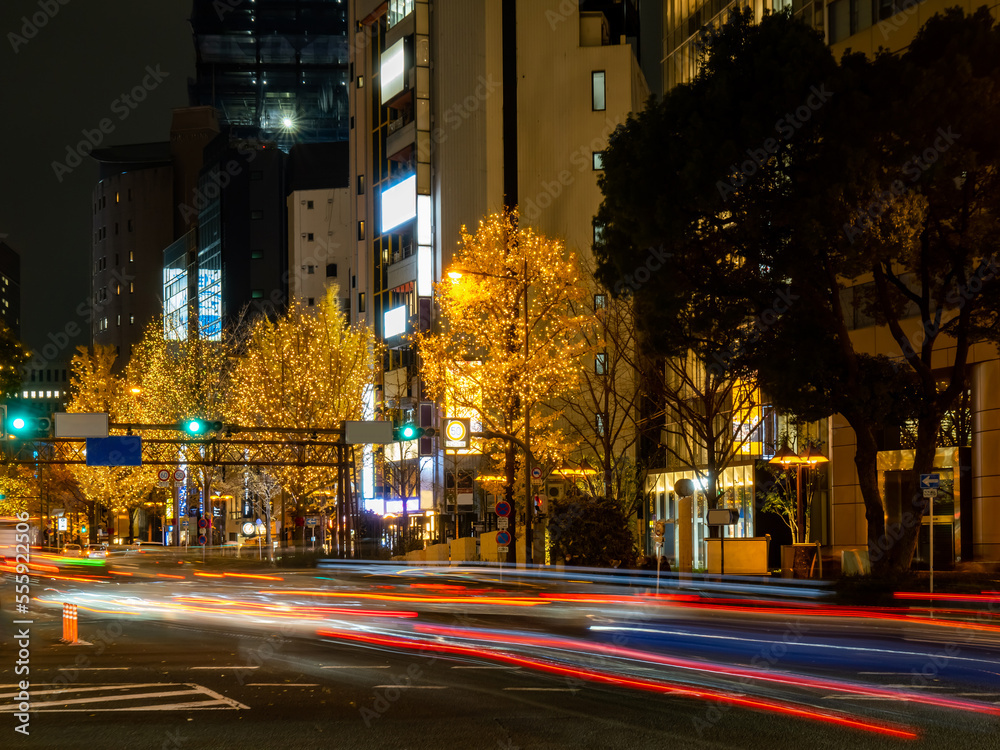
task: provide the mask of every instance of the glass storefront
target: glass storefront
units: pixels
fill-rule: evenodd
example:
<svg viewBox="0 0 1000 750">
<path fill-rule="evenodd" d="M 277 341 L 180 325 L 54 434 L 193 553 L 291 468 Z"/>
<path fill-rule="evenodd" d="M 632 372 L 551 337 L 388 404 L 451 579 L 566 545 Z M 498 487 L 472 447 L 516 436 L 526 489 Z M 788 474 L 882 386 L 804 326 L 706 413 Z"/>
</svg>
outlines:
<svg viewBox="0 0 1000 750">
<path fill-rule="evenodd" d="M 651 496 L 648 518 L 648 525 L 651 530 L 654 521 L 660 519 L 667 521 L 664 539 L 665 556 L 676 566 L 679 555 L 680 520 L 678 514 L 678 498 L 674 490 L 674 483 L 683 478 L 692 479 L 698 487 L 692 505 L 692 540 L 693 570 L 707 568 L 706 541 L 709 536 L 709 528 L 705 523 L 708 507 L 706 496 L 702 490 L 707 482 L 695 478 L 691 470 L 675 472 L 667 472 L 651 475 L 648 480 L 647 489 Z M 733 526 L 726 528 L 726 537 L 754 537 L 754 463 L 748 463 L 726 468 L 719 478 L 720 508 L 734 508 L 740 511 L 740 521 Z"/>
</svg>

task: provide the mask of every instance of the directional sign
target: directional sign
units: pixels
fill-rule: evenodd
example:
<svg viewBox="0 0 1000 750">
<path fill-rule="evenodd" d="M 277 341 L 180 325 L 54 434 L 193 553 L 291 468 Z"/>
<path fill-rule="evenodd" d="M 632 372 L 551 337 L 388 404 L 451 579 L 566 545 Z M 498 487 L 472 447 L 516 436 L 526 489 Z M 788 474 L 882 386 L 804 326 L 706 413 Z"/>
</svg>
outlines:
<svg viewBox="0 0 1000 750">
<path fill-rule="evenodd" d="M 920 487 L 923 489 L 938 488 L 940 483 L 940 474 L 938 473 L 920 474 Z"/>
<path fill-rule="evenodd" d="M 142 439 L 138 436 L 114 436 L 116 437 L 92 438 L 86 438 L 86 466 L 142 466 Z"/>
<path fill-rule="evenodd" d="M 497 501 L 495 508 L 496 515 L 502 517 L 508 517 L 511 513 L 511 505 L 506 501 Z"/>
<path fill-rule="evenodd" d="M 498 531 L 496 535 L 496 541 L 499 546 L 509 545 L 511 540 L 511 536 L 509 532 L 505 531 Z"/>
</svg>

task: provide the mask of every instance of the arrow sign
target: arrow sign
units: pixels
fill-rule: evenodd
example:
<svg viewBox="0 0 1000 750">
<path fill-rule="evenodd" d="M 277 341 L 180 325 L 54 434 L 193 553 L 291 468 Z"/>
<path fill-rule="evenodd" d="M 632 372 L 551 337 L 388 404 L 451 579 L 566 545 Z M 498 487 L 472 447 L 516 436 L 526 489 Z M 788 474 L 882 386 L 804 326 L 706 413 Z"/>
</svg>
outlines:
<svg viewBox="0 0 1000 750">
<path fill-rule="evenodd" d="M 511 505 L 506 501 L 497 501 L 495 508 L 496 515 L 502 517 L 506 517 L 510 515 L 511 511 Z"/>
<path fill-rule="evenodd" d="M 921 489 L 939 488 L 940 478 L 939 473 L 920 474 L 920 485 Z"/>
<path fill-rule="evenodd" d="M 496 541 L 499 546 L 504 546 L 509 545 L 511 540 L 511 536 L 509 532 L 505 531 L 498 531 L 496 535 Z"/>
</svg>

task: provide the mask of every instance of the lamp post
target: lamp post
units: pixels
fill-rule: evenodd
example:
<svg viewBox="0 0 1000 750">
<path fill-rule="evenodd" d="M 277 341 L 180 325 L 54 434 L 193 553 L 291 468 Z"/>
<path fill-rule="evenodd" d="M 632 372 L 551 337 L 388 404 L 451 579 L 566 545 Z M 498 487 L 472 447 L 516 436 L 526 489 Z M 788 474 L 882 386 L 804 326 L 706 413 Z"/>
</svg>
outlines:
<svg viewBox="0 0 1000 750">
<path fill-rule="evenodd" d="M 803 544 L 806 540 L 805 507 L 802 489 L 802 470 L 830 460 L 819 449 L 809 446 L 799 454 L 795 452 L 785 443 L 782 448 L 768 462 L 772 464 L 780 464 L 785 470 L 790 466 L 794 466 L 796 470 L 796 533 L 797 541 Z"/>
</svg>

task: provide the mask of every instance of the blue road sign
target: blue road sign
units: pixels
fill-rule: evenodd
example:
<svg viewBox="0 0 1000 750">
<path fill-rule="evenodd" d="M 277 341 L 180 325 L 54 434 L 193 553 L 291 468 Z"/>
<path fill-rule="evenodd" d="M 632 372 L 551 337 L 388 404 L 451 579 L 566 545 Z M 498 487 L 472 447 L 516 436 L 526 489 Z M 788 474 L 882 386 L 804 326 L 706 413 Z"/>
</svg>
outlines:
<svg viewBox="0 0 1000 750">
<path fill-rule="evenodd" d="M 510 515 L 511 511 L 511 505 L 506 501 L 501 501 L 496 502 L 495 511 L 497 516 L 502 517 L 506 517 Z"/>
<path fill-rule="evenodd" d="M 86 438 L 86 466 L 142 466 L 142 442 L 140 436 L 114 436 L 116 437 L 93 438 Z"/>
<path fill-rule="evenodd" d="M 496 541 L 498 546 L 506 546 L 510 544 L 511 538 L 510 533 L 506 531 L 498 531 L 496 535 Z"/>
<path fill-rule="evenodd" d="M 205 545 L 207 541 L 207 539 L 205 535 L 199 535 L 197 540 L 199 545 Z"/>
<path fill-rule="evenodd" d="M 920 485 L 921 489 L 926 489 L 939 488 L 940 478 L 939 473 L 920 474 Z"/>
</svg>

